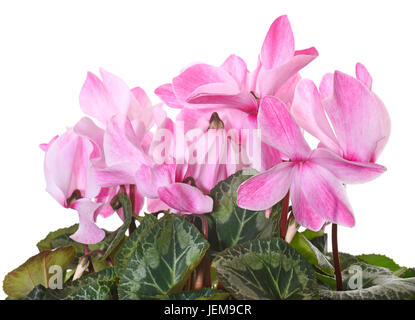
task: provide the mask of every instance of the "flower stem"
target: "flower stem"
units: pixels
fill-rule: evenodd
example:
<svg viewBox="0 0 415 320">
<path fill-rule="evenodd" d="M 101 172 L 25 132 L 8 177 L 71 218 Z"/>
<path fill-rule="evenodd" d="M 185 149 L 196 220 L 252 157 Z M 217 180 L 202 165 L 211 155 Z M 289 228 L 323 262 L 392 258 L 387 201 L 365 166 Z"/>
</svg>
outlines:
<svg viewBox="0 0 415 320">
<path fill-rule="evenodd" d="M 288 210 L 289 210 L 289 192 L 287 192 L 287 193 L 283 200 L 283 206 L 281 214 L 280 225 L 280 237 L 283 239 L 285 239 L 286 234 L 287 230 Z"/>
<path fill-rule="evenodd" d="M 332 250 L 334 266 L 335 270 L 336 284 L 337 291 L 342 291 L 343 289 L 342 278 L 340 261 L 338 251 L 338 247 L 337 228 L 337 224 L 332 223 Z"/>
<path fill-rule="evenodd" d="M 129 228 L 129 235 L 131 235 L 134 231 L 136 229 L 135 218 L 134 219 L 135 213 L 135 194 L 136 186 L 132 184 L 129 187 L 129 197 L 131 202 L 132 212 L 132 219 Z"/>
</svg>

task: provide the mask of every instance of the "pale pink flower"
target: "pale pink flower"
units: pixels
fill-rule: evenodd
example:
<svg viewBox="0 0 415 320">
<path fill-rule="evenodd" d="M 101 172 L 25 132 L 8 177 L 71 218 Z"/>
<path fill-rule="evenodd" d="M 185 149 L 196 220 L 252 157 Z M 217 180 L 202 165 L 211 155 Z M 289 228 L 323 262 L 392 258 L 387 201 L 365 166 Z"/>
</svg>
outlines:
<svg viewBox="0 0 415 320">
<path fill-rule="evenodd" d="M 330 150 L 321 147 L 312 151 L 306 142 L 300 129 L 290 114 L 285 104 L 275 97 L 265 97 L 261 103 L 258 120 L 264 142 L 272 146 L 288 157 L 290 161 L 278 164 L 272 168 L 245 181 L 238 189 L 238 205 L 251 210 L 264 210 L 271 207 L 282 199 L 289 190 L 295 219 L 304 227 L 314 230 L 319 230 L 326 221 L 350 227 L 354 226 L 355 222 L 352 210 L 342 183 L 360 183 L 368 181 L 383 173 L 386 169 L 380 165 L 369 163 L 361 163 L 345 160 Z"/>
<path fill-rule="evenodd" d="M 338 71 L 333 74 L 324 75 L 319 92 L 312 81 L 304 79 L 297 86 L 291 111 L 299 125 L 321 141 L 322 146 L 330 149 L 345 159 L 360 162 L 375 162 L 388 141 L 390 133 L 390 119 L 383 102 L 371 91 L 372 79 L 365 67 L 361 64 L 356 64 L 356 71 L 357 79 Z"/>
</svg>

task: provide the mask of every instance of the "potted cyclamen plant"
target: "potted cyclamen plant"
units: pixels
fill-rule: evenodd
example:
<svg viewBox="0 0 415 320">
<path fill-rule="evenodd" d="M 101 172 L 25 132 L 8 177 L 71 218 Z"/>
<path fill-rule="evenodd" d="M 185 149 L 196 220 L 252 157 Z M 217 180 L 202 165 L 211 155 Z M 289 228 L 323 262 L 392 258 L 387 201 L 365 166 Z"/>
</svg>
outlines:
<svg viewBox="0 0 415 320">
<path fill-rule="evenodd" d="M 40 252 L 5 277 L 3 288 L 10 299 L 415 299 L 415 269 L 399 266 L 391 258 L 375 254 L 355 256 L 338 251 L 337 226 L 354 227 L 355 219 L 344 188 L 347 184 L 367 182 L 381 175 L 387 169 L 376 162 L 390 136 L 390 120 L 384 104 L 371 89 L 372 78 L 364 66 L 358 62 L 355 77 L 338 71 L 324 75 L 318 89 L 312 81 L 301 78 L 298 72 L 318 56 L 316 48 L 295 51 L 293 34 L 287 16 L 281 16 L 273 22 L 264 40 L 256 69 L 250 73 L 241 57 L 232 54 L 220 67 L 199 63 L 186 68 L 170 82 L 154 90 L 163 103 L 153 105 L 141 87 L 131 89 L 119 78 L 101 69 L 101 79 L 89 72 L 82 88 L 79 101 L 82 111 L 87 115 L 61 135 L 42 145 L 47 190 L 61 205 L 79 213 L 79 224 L 52 232 L 36 245 Z M 96 226 L 97 216 L 107 217 L 117 212 L 122 225 L 113 233 Z M 302 134 L 305 130 L 319 140 L 318 147 L 312 150 Z M 327 252 L 327 228 L 331 228 L 332 253 Z M 166 110 L 170 107 L 179 111 L 174 122 L 169 118 Z"/>
</svg>

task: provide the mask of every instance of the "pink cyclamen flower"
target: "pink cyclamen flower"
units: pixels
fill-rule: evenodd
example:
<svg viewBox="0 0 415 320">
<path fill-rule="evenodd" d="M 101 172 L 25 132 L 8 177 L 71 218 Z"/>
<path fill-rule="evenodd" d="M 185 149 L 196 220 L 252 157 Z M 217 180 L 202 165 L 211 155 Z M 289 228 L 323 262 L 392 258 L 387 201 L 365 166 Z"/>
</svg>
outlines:
<svg viewBox="0 0 415 320">
<path fill-rule="evenodd" d="M 258 120 L 264 142 L 271 145 L 289 158 L 290 162 L 283 162 L 266 171 L 247 180 L 239 187 L 237 205 L 252 210 L 264 210 L 271 207 L 282 199 L 289 190 L 295 219 L 303 226 L 312 230 L 319 230 L 326 221 L 350 227 L 354 226 L 355 222 L 352 210 L 342 183 L 359 183 L 369 181 L 387 170 L 382 166 L 370 163 L 358 163 L 346 160 L 329 150 L 322 147 L 312 151 L 306 142 L 299 127 L 295 122 L 284 103 L 275 97 L 265 97 L 261 103 Z"/>
<path fill-rule="evenodd" d="M 295 95 L 291 110 L 298 124 L 307 131 L 321 141 L 322 146 L 330 149 L 346 159 L 351 161 L 375 163 L 389 138 L 391 125 L 388 113 L 383 103 L 371 90 L 372 79 L 365 67 L 361 64 L 356 64 L 356 79 L 337 70 L 334 74 L 325 75 L 321 83 L 319 92 L 312 81 L 304 79 L 300 81 L 296 89 Z"/>
<path fill-rule="evenodd" d="M 92 201 L 98 194 L 100 190 L 92 173 L 90 159 L 94 151 L 92 143 L 87 139 L 78 135 L 73 128 L 69 128 L 63 135 L 55 137 L 47 144 L 40 145 L 45 152 L 44 168 L 47 190 L 63 207 L 73 209 L 78 211 L 79 219 L 79 228 L 72 238 L 81 243 L 90 244 L 99 242 L 104 238 L 105 234 L 102 230 L 95 225 L 96 218 L 102 207 L 103 203 Z"/>
<path fill-rule="evenodd" d="M 314 48 L 299 51 L 295 50 L 293 33 L 287 16 L 281 16 L 274 21 L 267 34 L 264 41 L 256 70 L 250 74 L 247 68 L 246 64 L 240 57 L 232 55 L 219 67 L 203 64 L 196 64 L 187 68 L 173 79 L 172 83 L 163 85 L 156 89 L 155 93 L 168 105 L 175 108 L 201 109 L 205 110 L 214 108 L 216 112 L 224 108 L 236 109 L 243 112 L 247 115 L 257 112 L 258 108 L 257 98 L 261 98 L 267 95 L 275 95 L 288 103 L 291 99 L 294 92 L 295 85 L 299 78 L 297 72 L 317 57 L 319 52 Z"/>
</svg>

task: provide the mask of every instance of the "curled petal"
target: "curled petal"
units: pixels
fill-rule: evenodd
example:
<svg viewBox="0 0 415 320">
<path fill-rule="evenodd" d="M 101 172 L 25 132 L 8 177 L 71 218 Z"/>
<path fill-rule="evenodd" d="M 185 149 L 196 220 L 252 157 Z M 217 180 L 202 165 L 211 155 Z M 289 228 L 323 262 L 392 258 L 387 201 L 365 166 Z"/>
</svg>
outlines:
<svg viewBox="0 0 415 320">
<path fill-rule="evenodd" d="M 357 63 L 356 66 L 356 78 L 361 81 L 364 85 L 370 89 L 372 88 L 372 78 L 370 74 L 364 65 L 360 63 Z"/>
<path fill-rule="evenodd" d="M 262 99 L 258 116 L 258 123 L 263 141 L 286 155 L 293 161 L 305 159 L 311 151 L 302 134 L 300 129 L 288 111 L 285 105 L 278 99 L 274 97 L 268 96 Z"/>
<path fill-rule="evenodd" d="M 141 164 L 149 164 L 150 162 L 147 155 L 142 150 L 138 143 L 139 142 L 129 119 L 125 116 L 121 115 L 117 115 L 112 118 L 107 127 L 104 137 L 104 145 L 105 157 L 107 165 L 110 166 L 122 164 L 136 164 L 137 168 Z"/>
<path fill-rule="evenodd" d="M 158 189 L 159 199 L 173 209 L 177 210 L 185 214 L 201 214 L 211 212 L 213 208 L 213 200 L 209 196 L 205 195 L 197 188 L 187 184 L 183 183 L 174 183 L 167 186 L 161 187 Z"/>
<path fill-rule="evenodd" d="M 175 170 L 176 166 L 173 164 L 163 164 L 159 165 L 155 165 L 152 167 L 145 165 L 141 165 L 135 175 L 137 188 L 142 195 L 149 198 L 158 198 L 158 190 L 160 187 L 168 185 L 174 182 L 175 176 Z"/>
<path fill-rule="evenodd" d="M 298 124 L 304 129 L 317 138 L 326 146 L 336 152 L 341 153 L 335 136 L 328 121 L 322 104 L 321 104 L 319 92 L 314 84 L 311 80 L 303 79 L 298 84 L 295 90 L 295 94 L 291 109 L 291 111 Z"/>
<path fill-rule="evenodd" d="M 251 210 L 265 210 L 271 207 L 281 200 L 287 193 L 290 187 L 291 183 L 293 163 L 287 162 L 283 162 L 272 168 L 249 179 L 242 183 L 238 189 L 237 206 Z"/>
<path fill-rule="evenodd" d="M 87 244 L 94 244 L 99 242 L 103 240 L 105 236 L 105 232 L 98 227 L 95 223 L 97 212 L 103 204 L 99 203 L 95 203 L 88 199 L 84 198 L 77 201 L 73 203 L 72 208 L 78 211 L 79 219 L 79 226 L 77 231 L 70 237 L 74 240 L 80 243 Z"/>
<path fill-rule="evenodd" d="M 325 99 L 331 97 L 333 94 L 334 74 L 332 73 L 328 73 L 324 75 L 320 83 L 319 88 L 321 99 Z"/>
<path fill-rule="evenodd" d="M 310 209 L 316 214 L 317 214 L 327 221 L 349 227 L 353 227 L 355 222 L 352 210 L 347 198 L 345 190 L 343 186 L 340 182 L 334 175 L 324 168 L 310 162 L 306 162 L 295 167 L 293 180 L 299 185 L 307 202 Z"/>
<path fill-rule="evenodd" d="M 329 116 L 336 134 L 339 143 L 343 151 L 343 157 L 351 161 L 368 162 L 375 162 L 376 158 L 385 144 L 390 134 L 390 119 L 382 102 L 360 81 L 343 73 L 336 71 L 334 77 L 334 87 L 333 97 L 326 99 L 323 103 Z"/>
<path fill-rule="evenodd" d="M 66 200 L 70 197 L 75 190 L 79 190 L 84 197 L 87 185 L 89 166 L 89 158 L 93 148 L 90 142 L 74 133 L 73 129 L 67 129 L 69 130 L 56 139 L 49 145 L 45 154 L 44 167 L 47 190 L 62 206 L 67 206 Z"/>
<path fill-rule="evenodd" d="M 179 102 L 173 90 L 172 84 L 165 84 L 155 89 L 155 93 L 164 103 L 170 107 L 177 108 L 183 108 L 183 103 Z"/>
<path fill-rule="evenodd" d="M 356 183 L 363 183 L 374 179 L 386 171 L 385 167 L 377 164 L 356 162 L 346 160 L 327 149 L 319 148 L 312 152 L 312 155 L 309 160 L 327 169 L 343 183 L 351 184 Z"/>
<path fill-rule="evenodd" d="M 127 114 L 129 106 L 130 96 L 130 92 L 128 86 L 119 78 L 102 69 L 101 70 L 102 82 L 98 77 L 91 73 L 88 73 L 80 94 L 79 100 L 81 108 L 84 112 L 98 120 L 104 125 L 114 114 Z"/>
<path fill-rule="evenodd" d="M 295 52 L 294 56 L 286 63 L 282 65 L 275 67 L 271 69 L 261 68 L 258 73 L 256 81 L 256 89 L 262 98 L 267 95 L 275 95 L 284 85 L 288 81 L 298 72 L 312 61 L 318 56 L 318 51 L 314 48 L 307 49 Z"/>
<path fill-rule="evenodd" d="M 279 66 L 286 63 L 291 58 L 294 56 L 295 47 L 294 42 L 294 38 L 290 23 L 286 15 L 283 15 L 276 19 L 272 24 L 266 36 L 262 46 L 261 53 L 261 59 L 263 64 L 266 69 L 271 69 L 276 66 Z"/>
</svg>

